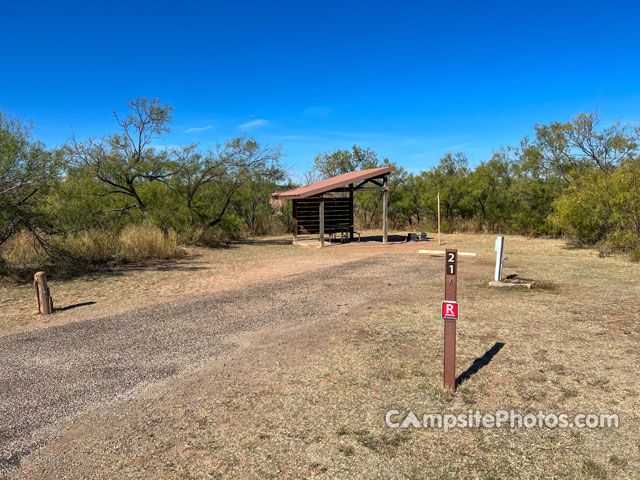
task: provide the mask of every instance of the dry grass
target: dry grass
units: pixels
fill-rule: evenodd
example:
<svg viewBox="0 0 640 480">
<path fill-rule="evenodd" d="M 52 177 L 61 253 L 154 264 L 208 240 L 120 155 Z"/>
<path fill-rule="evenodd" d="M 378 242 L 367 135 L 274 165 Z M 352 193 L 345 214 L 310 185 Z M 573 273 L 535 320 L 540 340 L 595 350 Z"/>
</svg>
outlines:
<svg viewBox="0 0 640 480">
<path fill-rule="evenodd" d="M 134 261 L 148 259 L 152 258 L 157 259 L 167 259 L 172 258 L 175 254 L 177 243 L 177 235 L 174 230 L 170 230 L 166 233 L 158 228 L 147 225 L 128 224 L 122 231 L 119 236 L 119 247 L 118 256 L 128 261 Z"/>
<path fill-rule="evenodd" d="M 128 224 L 119 234 L 102 230 L 94 230 L 84 231 L 66 238 L 61 247 L 75 257 L 95 263 L 118 260 L 125 261 L 137 261 L 151 259 L 169 259 L 175 255 L 177 244 L 177 234 L 173 229 L 165 233 L 159 228 L 146 224 Z"/>
<path fill-rule="evenodd" d="M 119 253 L 120 247 L 117 235 L 111 232 L 102 230 L 88 230 L 67 237 L 62 247 L 74 257 L 84 259 L 93 263 L 107 262 L 113 260 Z"/>
<path fill-rule="evenodd" d="M 492 360 L 463 383 L 454 396 L 441 388 L 442 321 L 438 318 L 443 279 L 435 277 L 427 289 L 408 288 L 403 297 L 354 312 L 350 316 L 292 330 L 283 335 L 261 332 L 234 339 L 243 347 L 234 355 L 188 377 L 151 388 L 135 399 L 98 412 L 89 413 L 74 423 L 60 441 L 26 460 L 24 478 L 62 477 L 83 478 L 374 478 L 635 478 L 640 468 L 640 390 L 638 380 L 640 321 L 638 310 L 640 268 L 620 257 L 600 258 L 594 250 L 567 250 L 562 242 L 507 237 L 505 273 L 534 279 L 539 287 L 529 291 L 488 288 L 493 262 L 493 236 L 445 235 L 446 246 L 479 253 L 477 259 L 460 259 L 459 276 L 458 374 L 498 342 L 505 344 Z M 391 408 L 419 413 L 464 413 L 473 408 L 486 412 L 509 408 L 520 412 L 619 413 L 621 428 L 588 430 L 511 429 L 423 430 L 391 430 L 384 425 L 384 413 Z M 291 255 L 313 255 L 316 251 L 290 249 Z M 327 249 L 322 255 L 337 255 L 340 249 Z M 425 262 L 442 261 L 424 256 Z"/>
<path fill-rule="evenodd" d="M 36 264 L 42 260 L 44 254 L 34 235 L 30 232 L 23 230 L 13 236 L 6 242 L 0 246 L 0 260 L 4 261 L 9 266 L 17 268 L 22 268 Z"/>
<path fill-rule="evenodd" d="M 172 259 L 176 253 L 178 236 L 174 230 L 165 231 L 148 224 L 130 224 L 119 233 L 95 229 L 80 232 L 62 237 L 56 236 L 44 238 L 60 252 L 66 252 L 71 258 L 92 264 L 126 262 L 154 259 Z M 0 259 L 9 271 L 34 270 L 46 267 L 50 270 L 63 271 L 66 263 L 58 261 L 59 265 L 51 258 L 47 256 L 31 232 L 21 231 L 0 247 Z"/>
</svg>

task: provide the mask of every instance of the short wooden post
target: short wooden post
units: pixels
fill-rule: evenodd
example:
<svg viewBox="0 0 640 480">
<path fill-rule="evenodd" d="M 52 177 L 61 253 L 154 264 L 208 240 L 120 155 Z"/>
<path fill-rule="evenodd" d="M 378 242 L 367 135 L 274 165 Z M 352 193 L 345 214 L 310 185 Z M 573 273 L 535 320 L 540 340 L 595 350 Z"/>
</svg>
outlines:
<svg viewBox="0 0 640 480">
<path fill-rule="evenodd" d="M 388 186 L 387 176 L 385 176 L 383 182 L 383 243 L 386 244 L 388 240 L 388 232 L 387 215 L 388 193 Z"/>
<path fill-rule="evenodd" d="M 441 234 L 440 219 L 440 195 L 438 191 L 437 196 L 437 224 L 438 233 L 437 231 L 438 237 L 438 245 L 441 245 L 441 239 L 440 232 Z"/>
<path fill-rule="evenodd" d="M 325 207 L 324 200 L 323 196 L 320 200 L 319 209 L 319 232 L 320 248 L 324 247 L 324 243 L 325 231 L 324 227 L 325 221 Z"/>
<path fill-rule="evenodd" d="M 36 292 L 38 303 L 38 307 L 39 313 L 44 314 L 49 314 L 53 313 L 53 302 L 47 282 L 46 276 L 45 272 L 37 272 L 34 276 L 34 285 Z"/>
</svg>

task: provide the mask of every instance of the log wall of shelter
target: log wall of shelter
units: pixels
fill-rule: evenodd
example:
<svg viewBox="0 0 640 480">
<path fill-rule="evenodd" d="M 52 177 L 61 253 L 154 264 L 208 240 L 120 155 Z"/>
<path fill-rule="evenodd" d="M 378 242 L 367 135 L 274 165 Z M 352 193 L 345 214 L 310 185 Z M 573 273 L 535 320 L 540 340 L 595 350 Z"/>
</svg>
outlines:
<svg viewBox="0 0 640 480">
<path fill-rule="evenodd" d="M 335 231 L 340 231 L 340 225 L 351 225 L 352 221 L 352 204 L 350 198 L 346 197 L 331 197 L 325 199 L 325 233 L 331 233 Z M 320 198 L 316 197 L 303 198 L 295 201 L 296 203 L 295 210 L 297 218 L 297 234 L 315 234 L 319 233 L 319 206 Z"/>
</svg>

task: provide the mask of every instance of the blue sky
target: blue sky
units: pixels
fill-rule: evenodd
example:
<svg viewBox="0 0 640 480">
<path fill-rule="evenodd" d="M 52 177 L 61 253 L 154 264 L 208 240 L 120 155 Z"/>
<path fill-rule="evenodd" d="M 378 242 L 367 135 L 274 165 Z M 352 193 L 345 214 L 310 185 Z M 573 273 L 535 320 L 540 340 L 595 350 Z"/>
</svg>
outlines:
<svg viewBox="0 0 640 480">
<path fill-rule="evenodd" d="M 157 97 L 175 106 L 173 132 L 159 142 L 168 145 L 199 142 L 204 148 L 245 132 L 261 142 L 281 144 L 288 164 L 295 174 L 308 170 L 316 153 L 356 145 L 372 148 L 411 171 L 425 170 L 447 152 L 464 151 L 474 164 L 490 157 L 493 148 L 518 144 L 534 124 L 568 119 L 576 113 L 599 110 L 606 121 L 623 120 L 637 125 L 640 119 L 640 8 L 636 2 L 505 2 L 299 1 L 117 2 L 38 2 L 1 0 L 0 109 L 34 121 L 36 136 L 51 146 L 65 141 L 73 130 L 77 137 L 98 136 L 115 130 L 111 110 L 122 111 L 127 100 L 140 96 Z"/>
</svg>

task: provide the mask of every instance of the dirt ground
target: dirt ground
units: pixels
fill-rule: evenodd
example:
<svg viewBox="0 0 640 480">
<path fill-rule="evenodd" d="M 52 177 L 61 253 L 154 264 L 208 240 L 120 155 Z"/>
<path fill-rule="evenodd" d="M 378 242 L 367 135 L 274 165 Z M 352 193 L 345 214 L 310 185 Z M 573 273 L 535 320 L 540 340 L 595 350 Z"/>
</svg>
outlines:
<svg viewBox="0 0 640 480">
<path fill-rule="evenodd" d="M 167 303 L 191 296 L 235 289 L 277 278 L 333 266 L 385 252 L 392 248 L 394 252 L 415 251 L 415 246 L 394 244 L 385 246 L 375 241 L 349 245 L 335 245 L 324 250 L 309 248 L 292 248 L 290 235 L 235 243 L 225 248 L 212 249 L 187 247 L 184 255 L 172 260 L 150 263 L 122 265 L 110 270 L 97 272 L 70 280 L 48 279 L 56 311 L 55 315 L 45 317 L 38 315 L 36 295 L 32 284 L 0 284 L 0 336 L 23 331 L 91 319 L 152 305 Z"/>
<path fill-rule="evenodd" d="M 457 374 L 464 378 L 455 395 L 442 388 L 442 322 L 439 315 L 443 279 L 438 274 L 415 282 L 415 274 L 405 276 L 406 288 L 389 297 L 352 308 L 347 314 L 277 331 L 270 328 L 239 334 L 233 339 L 238 348 L 206 363 L 197 371 L 150 385 L 134 396 L 86 412 L 67 423 L 60 437 L 23 460 L 17 478 L 561 478 L 636 478 L 640 467 L 640 386 L 637 376 L 640 365 L 640 267 L 619 257 L 599 258 L 595 251 L 567 249 L 562 241 L 507 237 L 505 241 L 505 273 L 535 280 L 533 290 L 492 288 L 494 235 L 445 235 L 445 246 L 478 253 L 477 258 L 460 258 Z M 68 310 L 51 322 L 81 321 L 89 308 L 113 309 L 108 291 L 138 291 L 130 276 L 154 276 L 163 299 L 198 289 L 199 293 L 242 285 L 234 281 L 285 277 L 298 268 L 329 269 L 349 260 L 382 254 L 416 252 L 420 248 L 439 248 L 430 244 L 315 250 L 276 244 L 239 245 L 227 258 L 222 250 L 180 260 L 183 271 L 148 269 L 124 273 L 107 288 L 98 280 L 91 295 L 65 298 L 70 304 L 97 297 L 95 305 Z M 513 411 L 521 413 L 613 413 L 619 415 L 619 427 L 587 429 L 514 428 L 418 429 L 390 429 L 385 423 L 385 413 L 391 409 L 418 414 Z M 16 312 L 1 315 L 7 328 L 23 328 L 31 322 Z M 195 261 L 216 268 L 216 272 L 187 268 Z M 27 300 L 16 293 L 9 309 Z M 425 264 L 444 261 L 425 257 Z"/>
</svg>

